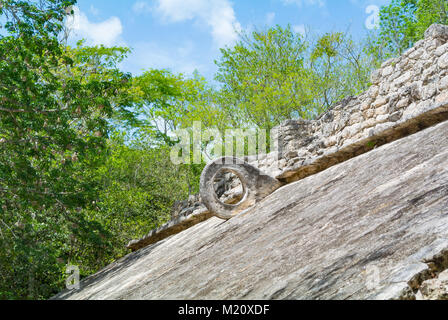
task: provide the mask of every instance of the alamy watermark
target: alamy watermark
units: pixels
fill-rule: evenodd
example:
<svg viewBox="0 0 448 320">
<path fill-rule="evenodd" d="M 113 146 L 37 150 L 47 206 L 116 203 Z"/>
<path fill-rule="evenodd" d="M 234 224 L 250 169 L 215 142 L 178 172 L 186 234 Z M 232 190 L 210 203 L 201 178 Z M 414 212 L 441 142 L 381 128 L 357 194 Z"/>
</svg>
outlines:
<svg viewBox="0 0 448 320">
<path fill-rule="evenodd" d="M 366 276 L 365 281 L 366 286 L 368 290 L 373 290 L 377 289 L 380 285 L 381 283 L 381 279 L 380 270 L 377 266 L 373 265 L 372 266 L 368 266 L 365 271 Z"/>
<path fill-rule="evenodd" d="M 269 145 L 269 151 L 278 150 L 278 141 L 272 129 L 269 133 L 264 129 L 228 129 L 223 132 L 215 128 L 203 128 L 201 121 L 195 121 L 192 128 L 179 130 L 175 131 L 174 134 L 179 141 L 171 150 L 170 158 L 173 164 L 200 164 L 204 161 L 208 162 L 214 159 L 222 157 L 234 157 L 242 159 L 249 156 L 257 157 L 259 155 L 267 154 Z"/>
<path fill-rule="evenodd" d="M 69 290 L 79 290 L 80 288 L 80 274 L 79 267 L 77 266 L 71 265 L 67 265 L 66 270 L 66 274 L 70 275 L 66 278 L 66 288 Z"/>
<path fill-rule="evenodd" d="M 369 15 L 365 21 L 365 26 L 368 30 L 372 30 L 377 28 L 379 27 L 380 13 L 380 9 L 378 6 L 374 5 L 370 5 L 366 8 L 365 12 Z"/>
</svg>

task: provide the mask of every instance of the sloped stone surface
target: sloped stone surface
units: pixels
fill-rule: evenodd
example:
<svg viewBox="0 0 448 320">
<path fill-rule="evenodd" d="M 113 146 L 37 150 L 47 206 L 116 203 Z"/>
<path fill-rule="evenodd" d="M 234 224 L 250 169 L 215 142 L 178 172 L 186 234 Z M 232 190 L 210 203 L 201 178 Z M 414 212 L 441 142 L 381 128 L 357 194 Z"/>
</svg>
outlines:
<svg viewBox="0 0 448 320">
<path fill-rule="evenodd" d="M 435 276 L 434 272 L 448 267 L 444 255 L 448 250 L 448 121 L 388 144 L 311 176 L 281 188 L 253 207 L 228 221 L 212 218 L 193 227 L 131 254 L 114 263 L 95 275 L 82 281 L 80 291 L 63 291 L 54 299 L 341 299 L 413 299 L 422 283 Z"/>
</svg>

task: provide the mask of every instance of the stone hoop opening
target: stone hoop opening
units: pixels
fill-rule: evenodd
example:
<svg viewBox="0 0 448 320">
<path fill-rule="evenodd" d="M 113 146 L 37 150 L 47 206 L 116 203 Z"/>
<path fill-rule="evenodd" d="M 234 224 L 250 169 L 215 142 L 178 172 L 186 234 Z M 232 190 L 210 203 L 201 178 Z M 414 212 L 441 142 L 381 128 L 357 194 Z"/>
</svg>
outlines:
<svg viewBox="0 0 448 320">
<path fill-rule="evenodd" d="M 223 157 L 215 160 L 207 165 L 202 173 L 200 183 L 200 192 L 202 201 L 209 211 L 216 216 L 223 219 L 230 219 L 251 206 L 265 197 L 281 186 L 281 183 L 276 179 L 265 174 L 258 169 L 252 166 L 243 160 L 233 157 Z M 215 191 L 215 178 L 224 173 L 230 173 L 234 175 L 241 181 L 242 189 L 242 198 L 235 204 L 230 204 L 222 202 Z"/>
<path fill-rule="evenodd" d="M 219 202 L 229 208 L 235 208 L 239 205 L 246 200 L 248 194 L 247 183 L 244 179 L 243 175 L 236 170 L 224 167 L 217 171 L 213 177 L 214 185 L 215 192 L 214 193 L 215 200 Z M 241 192 L 235 189 L 239 187 L 241 188 Z M 222 184 L 217 188 L 218 183 Z M 220 188 L 224 190 L 216 190 Z"/>
</svg>

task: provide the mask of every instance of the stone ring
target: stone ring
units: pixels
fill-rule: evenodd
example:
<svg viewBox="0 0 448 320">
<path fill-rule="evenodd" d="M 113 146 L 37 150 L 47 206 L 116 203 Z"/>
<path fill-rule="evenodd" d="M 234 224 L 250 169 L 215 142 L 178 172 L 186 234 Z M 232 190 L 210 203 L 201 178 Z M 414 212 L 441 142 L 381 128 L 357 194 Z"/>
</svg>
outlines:
<svg viewBox="0 0 448 320">
<path fill-rule="evenodd" d="M 278 180 L 264 173 L 258 169 L 244 161 L 235 157 L 222 157 L 211 162 L 203 170 L 200 181 L 200 194 L 203 203 L 212 214 L 222 219 L 228 220 L 234 217 L 246 209 L 252 206 L 266 197 L 277 189 L 282 185 Z M 221 201 L 215 191 L 214 186 L 215 179 L 224 173 L 232 173 L 239 179 L 242 185 L 242 196 L 240 201 L 236 204 L 228 204 Z"/>
</svg>

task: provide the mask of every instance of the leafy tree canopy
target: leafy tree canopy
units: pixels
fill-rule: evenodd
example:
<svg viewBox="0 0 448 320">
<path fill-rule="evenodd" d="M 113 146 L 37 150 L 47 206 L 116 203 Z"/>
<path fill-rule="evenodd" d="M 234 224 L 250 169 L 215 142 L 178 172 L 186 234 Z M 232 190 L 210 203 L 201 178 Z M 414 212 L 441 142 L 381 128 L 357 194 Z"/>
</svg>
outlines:
<svg viewBox="0 0 448 320">
<path fill-rule="evenodd" d="M 448 2 L 444 0 L 392 0 L 390 4 L 381 8 L 380 15 L 379 38 L 379 44 L 386 47 L 390 53 L 388 54 L 393 55 L 400 54 L 411 46 L 417 41 L 423 38 L 425 32 L 430 25 L 435 23 L 444 24 L 448 24 Z"/>
</svg>

